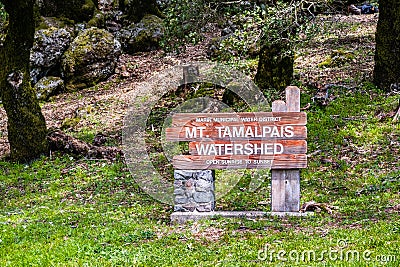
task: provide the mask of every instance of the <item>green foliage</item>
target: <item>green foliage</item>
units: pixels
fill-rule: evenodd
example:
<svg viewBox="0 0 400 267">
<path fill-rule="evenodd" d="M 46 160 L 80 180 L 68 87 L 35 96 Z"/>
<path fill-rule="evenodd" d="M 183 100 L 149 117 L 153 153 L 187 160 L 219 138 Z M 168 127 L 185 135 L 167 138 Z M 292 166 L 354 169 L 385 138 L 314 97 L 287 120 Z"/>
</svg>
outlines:
<svg viewBox="0 0 400 267">
<path fill-rule="evenodd" d="M 262 8 L 255 6 L 252 8 L 233 15 L 227 14 L 230 23 L 236 27 L 235 31 L 233 33 L 216 40 L 217 51 L 214 56 L 218 61 L 230 61 L 237 62 L 237 60 L 253 58 L 259 53 L 259 42 L 264 22 L 262 15 Z"/>
<path fill-rule="evenodd" d="M 0 1 L 0 21 L 5 21 L 7 18 L 7 14 L 4 8 L 4 6 Z"/>
<path fill-rule="evenodd" d="M 223 27 L 228 21 L 239 24 L 242 30 L 237 33 L 243 35 L 243 28 L 253 30 L 251 26 L 260 21 L 252 21 L 260 18 L 260 14 L 255 14 L 259 11 L 259 7 L 255 4 L 243 1 L 233 2 L 227 1 L 193 0 L 170 0 L 167 7 L 163 12 L 166 16 L 165 21 L 166 33 L 162 44 L 165 50 L 170 51 L 181 51 L 184 47 L 184 43 L 196 43 L 203 39 L 206 32 L 210 30 L 215 30 L 215 27 Z M 230 42 L 233 43 L 241 37 L 239 36 Z M 252 36 L 241 36 L 248 39 Z M 239 47 L 245 44 L 238 44 Z M 257 37 L 253 42 L 258 39 Z"/>
<path fill-rule="evenodd" d="M 8 17 L 8 15 L 6 11 L 5 10 L 4 6 L 1 2 L 0 0 L 0 34 L 2 34 L 5 29 L 7 23 Z"/>
<path fill-rule="evenodd" d="M 6 30 L 8 22 L 8 15 L 5 10 L 4 7 L 4 6 L 0 1 L 0 44 L 3 43 L 6 35 Z"/>
<path fill-rule="evenodd" d="M 96 134 L 94 130 L 92 129 L 87 128 L 83 128 L 82 130 L 75 134 L 76 138 L 77 138 L 87 143 L 92 144 L 94 140 Z M 71 128 L 70 126 L 69 128 Z"/>
<path fill-rule="evenodd" d="M 240 2 L 231 3 L 203 0 L 172 0 L 164 11 L 166 17 L 164 21 L 166 30 L 162 45 L 165 50 L 170 51 L 179 51 L 184 48 L 184 43 L 196 43 L 200 41 L 209 27 L 218 27 L 222 28 L 233 25 L 235 28 L 232 33 L 222 37 L 221 40 L 216 40 L 215 45 L 218 52 L 213 56 L 220 60 L 227 61 L 234 57 L 239 58 L 253 57 L 257 54 L 260 43 L 274 43 L 283 41 L 292 43 L 303 42 L 315 33 L 318 28 L 315 23 L 310 23 L 314 18 L 312 11 L 317 3 L 321 5 L 321 2 L 307 1 L 293 1 L 289 3 L 279 1 L 274 5 L 267 6 L 263 4 L 259 5 Z"/>
<path fill-rule="evenodd" d="M 264 25 L 261 38 L 261 48 L 257 73 L 255 77 L 255 82 L 263 91 L 267 97 L 273 96 L 279 94 L 285 87 L 290 85 L 293 79 L 294 63 L 294 51 L 298 44 L 304 45 L 305 42 L 310 40 L 312 36 L 316 33 L 318 29 L 317 24 L 313 22 L 315 17 L 313 11 L 316 3 L 312 1 L 300 1 L 279 1 L 275 4 L 264 8 Z"/>
<path fill-rule="evenodd" d="M 397 266 L 400 257 L 399 224 L 400 217 L 397 206 L 400 202 L 399 189 L 399 163 L 392 151 L 399 146 L 389 144 L 397 141 L 400 134 L 398 125 L 389 121 L 380 121 L 375 117 L 378 111 L 393 111 L 397 96 L 387 97 L 370 84 L 363 84 L 353 92 L 338 87 L 331 90 L 339 96 L 326 107 L 312 105 L 308 111 L 308 129 L 309 167 L 301 172 L 302 202 L 313 201 L 329 203 L 338 207 L 332 215 L 319 211 L 313 217 L 301 218 L 281 218 L 267 217 L 255 220 L 239 219 L 218 219 L 179 226 L 169 224 L 171 208 L 157 202 L 142 192 L 123 162 L 110 163 L 106 161 L 78 159 L 64 155 L 54 154 L 50 157 L 43 157 L 29 165 L 0 162 L 0 266 L 53 266 L 55 261 L 59 266 L 219 266 L 276 266 L 281 263 L 275 256 L 274 261 L 258 258 L 263 249 L 299 252 L 314 250 L 319 257 L 325 251 L 344 251 L 358 251 L 361 255 L 366 250 L 371 251 L 371 262 L 379 255 L 387 255 L 387 266 Z M 230 193 L 217 201 L 217 209 L 222 210 L 270 210 L 270 176 L 267 171 L 245 170 L 239 182 Z M 359 261 L 332 260 L 327 256 L 323 263 L 332 266 L 369 266 L 370 261 Z M 250 181 L 258 174 L 264 179 L 262 185 L 255 193 L 248 190 Z M 309 102 L 315 91 L 302 86 L 302 103 Z M 164 155 L 153 153 L 153 163 L 165 168 Z M 313 262 L 293 261 L 288 257 L 287 266 L 311 266 Z M 180 101 L 178 96 L 172 96 L 159 106 L 169 107 Z M 94 133 L 84 128 L 78 134 L 89 142 Z M 217 179 L 229 179 L 234 172 L 223 178 L 222 171 L 217 171 Z M 153 114 L 153 123 L 160 121 L 161 114 Z M 340 240 L 346 247 L 336 247 Z M 385 263 L 374 261 L 378 266 Z M 322 161 L 328 157 L 332 161 Z"/>
<path fill-rule="evenodd" d="M 400 257 L 400 207 L 399 150 L 400 132 L 399 123 L 392 122 L 391 117 L 382 116 L 397 110 L 398 94 L 386 95 L 370 83 L 359 84 L 351 89 L 339 85 L 329 88 L 329 93 L 336 96 L 324 107 L 312 102 L 317 90 L 300 84 L 302 108 L 310 103 L 307 113 L 309 167 L 301 171 L 301 203 L 312 201 L 328 203 L 337 207 L 333 214 L 317 211 L 314 216 L 305 218 L 284 218 L 266 217 L 255 220 L 244 219 L 217 219 L 192 223 L 183 226 L 170 224 L 171 207 L 159 203 L 145 194 L 138 186 L 123 162 L 110 162 L 99 160 L 76 159 L 67 155 L 53 154 L 49 157 L 44 157 L 28 165 L 0 162 L 0 266 L 358 266 L 398 266 Z M 249 183 L 259 171 L 245 170 L 239 182 L 227 196 L 217 200 L 217 209 L 222 210 L 270 210 L 270 178 L 268 172 L 262 173 L 263 185 L 255 192 L 249 192 Z M 182 96 L 192 94 L 195 98 L 213 92 L 205 87 L 195 92 L 178 91 L 160 101 L 158 110 L 154 110 L 149 122 L 155 126 L 154 134 L 146 137 L 153 163 L 165 170 L 167 161 L 161 151 L 157 122 L 163 121 L 163 114 L 183 101 Z M 91 142 L 96 131 L 87 128 L 74 129 L 76 136 Z M 317 260 L 301 260 L 302 252 L 307 256 L 308 252 L 315 252 Z M 345 260 L 355 252 L 360 255 L 359 260 Z M 222 176 L 223 171 L 217 171 L 217 179 L 230 179 Z M 370 252 L 369 259 L 362 258 L 364 252 Z M 337 83 L 341 78 L 336 76 L 331 83 Z M 279 255 L 285 257 L 286 261 L 278 259 Z M 275 253 L 271 260 L 268 253 Z"/>
<path fill-rule="evenodd" d="M 287 43 L 294 47 L 298 43 L 303 43 L 308 40 L 318 32 L 319 28 L 317 24 L 312 21 L 315 19 L 313 12 L 317 5 L 322 5 L 325 1 L 292 1 L 288 2 L 284 1 L 277 1 L 276 5 L 265 7 L 263 13 L 265 18 L 264 23 L 263 34 L 261 38 L 263 44 Z"/>
<path fill-rule="evenodd" d="M 180 52 L 183 47 L 184 43 L 197 43 L 203 38 L 202 33 L 209 22 L 215 18 L 215 10 L 213 10 L 206 0 L 170 0 L 168 6 L 164 12 L 166 16 L 164 20 L 165 24 L 165 32 L 163 41 L 161 43 L 162 47 L 167 51 L 171 51 Z"/>
<path fill-rule="evenodd" d="M 363 189 L 357 192 L 358 195 L 363 194 L 375 194 L 379 192 L 389 192 L 391 191 L 396 192 L 400 192 L 400 173 L 398 172 L 396 173 L 390 174 L 389 176 L 385 176 L 380 179 L 382 180 L 378 182 L 380 183 L 370 185 L 366 185 Z"/>
</svg>

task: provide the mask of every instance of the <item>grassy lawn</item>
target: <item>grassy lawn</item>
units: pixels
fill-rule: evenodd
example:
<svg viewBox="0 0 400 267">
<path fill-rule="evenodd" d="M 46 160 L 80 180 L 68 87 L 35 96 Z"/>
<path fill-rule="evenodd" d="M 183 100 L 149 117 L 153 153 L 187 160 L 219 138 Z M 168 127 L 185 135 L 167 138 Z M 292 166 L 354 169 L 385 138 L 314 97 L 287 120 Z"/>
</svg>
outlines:
<svg viewBox="0 0 400 267">
<path fill-rule="evenodd" d="M 350 62 L 333 65 L 319 63 L 327 61 L 334 46 L 343 39 L 343 31 L 337 30 L 325 38 L 315 38 L 322 42 L 300 49 L 296 71 L 300 75 L 296 82 L 302 91 L 302 107 L 308 103 L 308 141 L 309 167 L 301 171 L 301 203 L 313 201 L 334 206 L 333 212 L 315 211 L 315 216 L 300 218 L 279 218 L 267 217 L 257 220 L 219 218 L 182 225 L 171 225 L 169 217 L 173 207 L 158 203 L 140 189 L 122 160 L 112 163 L 100 160 L 89 160 L 60 154 L 44 157 L 28 165 L 4 162 L 0 162 L 0 266 L 236 266 L 400 266 L 400 124 L 392 120 L 393 112 L 397 111 L 399 95 L 382 92 L 370 84 L 367 74 L 371 72 L 371 65 L 364 65 L 362 58 L 373 58 L 370 43 L 366 45 L 370 50 L 356 51 Z M 246 170 L 236 187 L 217 202 L 217 210 L 270 210 L 270 180 L 268 176 L 256 192 L 249 192 L 249 182 L 256 173 Z M 304 82 L 312 76 L 316 84 L 336 83 L 330 89 L 326 104 L 313 100 L 321 91 L 319 87 Z M 86 141 L 91 141 L 97 131 L 87 127 L 73 134 Z M 357 33 L 362 22 L 351 23 L 347 21 L 340 26 Z M 347 52 L 354 42 L 340 44 Z M 361 35 L 372 37 L 371 32 Z M 366 28 L 372 31 L 369 23 Z M 323 47 L 327 50 L 319 51 Z"/>
<path fill-rule="evenodd" d="M 56 155 L 44 157 L 29 165 L 1 162 L 0 169 L 1 209 L 0 214 L 0 266 L 233 266 L 263 266 L 267 265 L 308 266 L 398 266 L 400 262 L 400 207 L 399 124 L 392 122 L 391 118 L 379 119 L 379 115 L 392 110 L 397 100 L 397 96 L 389 96 L 370 88 L 361 88 L 358 92 L 343 93 L 326 107 L 315 105 L 308 111 L 309 148 L 311 155 L 308 169 L 302 170 L 302 202 L 313 201 L 326 203 L 338 207 L 332 214 L 322 211 L 308 218 L 264 218 L 256 221 L 240 219 L 221 219 L 192 223 L 182 226 L 170 224 L 169 217 L 172 209 L 153 200 L 141 191 L 123 164 L 72 158 L 66 155 Z M 252 175 L 249 171 L 234 189 L 217 203 L 219 210 L 269 210 L 269 179 L 255 194 L 246 190 Z M 311 96 L 306 91 L 302 96 L 305 101 Z"/>
</svg>

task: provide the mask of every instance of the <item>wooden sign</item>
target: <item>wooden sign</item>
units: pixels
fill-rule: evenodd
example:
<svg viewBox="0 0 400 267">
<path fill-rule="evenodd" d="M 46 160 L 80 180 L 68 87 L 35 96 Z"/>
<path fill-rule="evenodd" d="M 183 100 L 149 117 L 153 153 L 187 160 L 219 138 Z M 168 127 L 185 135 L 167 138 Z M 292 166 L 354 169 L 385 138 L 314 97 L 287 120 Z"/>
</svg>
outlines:
<svg viewBox="0 0 400 267">
<path fill-rule="evenodd" d="M 263 168 L 271 169 L 271 211 L 276 212 L 298 212 L 300 208 L 300 173 L 299 168 L 307 168 L 307 142 L 306 113 L 300 111 L 300 92 L 299 88 L 291 86 L 286 88 L 286 101 L 278 100 L 272 103 L 272 112 L 238 113 L 209 113 L 205 114 L 189 113 L 173 114 L 171 127 L 166 129 L 166 140 L 171 141 L 189 141 L 189 155 L 178 155 L 173 157 L 173 165 L 175 169 L 190 170 L 221 169 L 259 169 Z M 183 183 L 180 180 L 177 184 Z"/>
<path fill-rule="evenodd" d="M 247 113 L 183 113 L 172 115 L 172 127 L 166 129 L 166 141 L 189 141 L 189 155 L 178 155 L 173 158 L 173 165 L 175 169 L 190 169 L 194 170 L 205 169 L 233 169 L 248 168 L 294 169 L 306 168 L 307 164 L 307 144 L 305 140 L 307 136 L 307 117 L 305 112 L 251 112 Z"/>
</svg>

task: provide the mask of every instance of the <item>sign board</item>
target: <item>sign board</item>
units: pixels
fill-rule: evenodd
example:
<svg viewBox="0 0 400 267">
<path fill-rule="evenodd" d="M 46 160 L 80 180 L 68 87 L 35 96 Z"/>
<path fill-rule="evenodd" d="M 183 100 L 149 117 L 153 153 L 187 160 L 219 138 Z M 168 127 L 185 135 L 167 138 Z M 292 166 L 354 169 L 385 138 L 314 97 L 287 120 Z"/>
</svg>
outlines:
<svg viewBox="0 0 400 267">
<path fill-rule="evenodd" d="M 185 169 L 189 170 L 210 169 L 267 168 L 276 169 L 298 169 L 307 167 L 307 144 L 305 140 L 307 136 L 307 117 L 305 112 L 250 112 L 246 113 L 181 113 L 173 115 L 171 127 L 166 129 L 166 141 L 189 141 L 189 155 L 178 155 L 173 158 L 173 165 L 175 169 Z"/>
</svg>

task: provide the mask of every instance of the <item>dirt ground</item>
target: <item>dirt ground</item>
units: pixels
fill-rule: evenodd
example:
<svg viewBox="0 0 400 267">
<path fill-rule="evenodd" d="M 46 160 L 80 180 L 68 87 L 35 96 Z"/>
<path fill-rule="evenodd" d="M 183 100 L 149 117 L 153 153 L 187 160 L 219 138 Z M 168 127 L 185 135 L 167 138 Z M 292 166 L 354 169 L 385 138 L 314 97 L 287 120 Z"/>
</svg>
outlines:
<svg viewBox="0 0 400 267">
<path fill-rule="evenodd" d="M 119 59 L 116 73 L 106 81 L 90 88 L 73 93 L 65 93 L 51 98 L 50 101 L 42 104 L 42 111 L 46 119 L 48 128 L 65 126 L 65 121 L 70 119 L 79 118 L 76 124 L 66 128 L 67 133 L 73 134 L 83 130 L 92 132 L 118 135 L 123 124 L 123 119 L 129 108 L 132 97 L 139 84 L 147 81 L 150 77 L 167 68 L 190 62 L 207 60 L 207 49 L 211 36 L 203 42 L 195 46 L 187 46 L 186 51 L 179 55 L 165 55 L 162 50 L 132 55 L 123 54 Z M 345 16 L 337 15 L 332 17 L 319 17 L 318 21 L 326 26 L 325 33 L 316 37 L 309 43 L 298 50 L 295 63 L 295 75 L 302 83 L 320 88 L 327 84 L 345 84 L 349 86 L 354 86 L 361 82 L 369 80 L 372 74 L 375 42 L 374 37 L 378 17 L 374 15 L 354 16 Z M 350 64 L 346 64 L 332 67 L 319 67 L 320 63 L 327 59 L 335 49 L 353 54 Z M 0 111 L 0 157 L 9 153 L 9 145 L 7 139 L 7 118 L 4 110 L 1 106 Z M 337 23 L 334 28 L 332 23 Z"/>
</svg>

